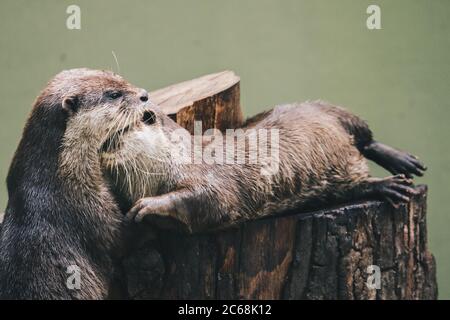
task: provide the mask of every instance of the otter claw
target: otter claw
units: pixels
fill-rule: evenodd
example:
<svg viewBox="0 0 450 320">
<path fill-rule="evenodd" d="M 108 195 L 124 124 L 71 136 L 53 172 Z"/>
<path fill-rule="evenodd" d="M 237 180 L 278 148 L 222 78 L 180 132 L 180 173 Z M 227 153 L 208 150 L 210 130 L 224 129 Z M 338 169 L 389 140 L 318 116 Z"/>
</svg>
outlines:
<svg viewBox="0 0 450 320">
<path fill-rule="evenodd" d="M 160 229 L 171 230 L 187 233 L 191 233 L 191 227 L 184 221 L 177 217 L 176 213 L 172 212 L 167 204 L 155 198 L 143 198 L 138 201 L 126 215 L 127 219 L 132 220 L 137 223 L 146 222 Z"/>
<path fill-rule="evenodd" d="M 141 199 L 130 209 L 126 215 L 126 218 L 130 220 L 135 220 L 133 221 L 140 222 L 142 219 L 142 215 L 144 214 L 143 210 L 145 209 L 145 205 L 143 201 L 143 199 Z"/>
<path fill-rule="evenodd" d="M 398 208 L 401 203 L 408 203 L 411 199 L 411 197 L 418 194 L 418 191 L 412 187 L 412 180 L 407 178 L 404 174 L 400 174 L 395 176 L 389 177 L 383 180 L 382 181 L 379 187 L 379 191 L 382 197 L 390 203 L 394 208 Z"/>
</svg>

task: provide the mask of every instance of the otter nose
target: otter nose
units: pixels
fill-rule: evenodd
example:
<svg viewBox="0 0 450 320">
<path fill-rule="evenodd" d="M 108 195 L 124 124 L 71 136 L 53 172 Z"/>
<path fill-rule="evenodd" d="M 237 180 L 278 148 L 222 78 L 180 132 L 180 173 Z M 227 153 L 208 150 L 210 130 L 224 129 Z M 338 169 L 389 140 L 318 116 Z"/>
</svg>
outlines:
<svg viewBox="0 0 450 320">
<path fill-rule="evenodd" d="M 144 102 L 148 101 L 148 92 L 146 90 L 142 89 L 139 96 L 139 99 Z"/>
</svg>

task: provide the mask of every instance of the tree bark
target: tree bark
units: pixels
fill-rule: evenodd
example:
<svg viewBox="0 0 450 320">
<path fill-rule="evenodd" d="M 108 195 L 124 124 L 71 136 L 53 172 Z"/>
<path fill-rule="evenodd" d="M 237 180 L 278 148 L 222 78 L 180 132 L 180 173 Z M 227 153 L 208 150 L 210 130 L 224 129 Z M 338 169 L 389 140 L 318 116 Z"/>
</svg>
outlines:
<svg viewBox="0 0 450 320">
<path fill-rule="evenodd" d="M 174 233 L 162 232 L 156 238 L 142 246 L 128 258 L 125 267 L 130 298 L 137 299 L 365 299 L 437 299 L 437 290 L 435 261 L 427 246 L 426 215 L 427 186 L 418 186 L 420 193 L 408 204 L 395 209 L 382 202 L 370 201 L 309 213 L 274 217 L 254 221 L 220 232 L 187 236 Z M 367 269 L 370 265 L 380 268 L 380 288 L 376 288 L 376 274 Z"/>
<path fill-rule="evenodd" d="M 133 299 L 437 299 L 437 291 L 435 261 L 427 246 L 426 217 L 427 186 L 418 186 L 420 194 L 414 197 L 410 203 L 395 209 L 385 203 L 374 201 L 367 201 L 315 212 L 278 216 L 252 221 L 223 231 L 189 236 L 165 231 L 143 242 L 124 262 L 125 280 L 129 297 Z M 193 133 L 193 120 L 203 120 L 203 130 L 210 128 L 226 129 L 239 127 L 243 122 L 239 102 L 239 78 L 231 72 L 222 72 L 156 91 L 151 96 L 154 102 L 160 104 L 167 113 Z M 377 269 L 379 273 L 380 287 L 376 289 L 377 283 Z"/>
</svg>

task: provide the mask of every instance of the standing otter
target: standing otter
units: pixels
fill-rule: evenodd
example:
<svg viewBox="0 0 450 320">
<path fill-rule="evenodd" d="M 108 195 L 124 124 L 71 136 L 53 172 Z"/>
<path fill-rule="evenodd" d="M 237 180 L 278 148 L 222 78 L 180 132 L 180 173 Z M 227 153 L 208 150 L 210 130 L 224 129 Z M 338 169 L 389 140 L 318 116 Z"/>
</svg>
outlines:
<svg viewBox="0 0 450 320">
<path fill-rule="evenodd" d="M 100 150 L 113 136 L 123 133 L 131 125 L 138 127 L 147 104 L 148 96 L 145 90 L 134 87 L 113 73 L 86 69 L 76 69 L 62 72 L 52 79 L 36 100 L 11 164 L 7 180 L 9 199 L 0 235 L 0 299 L 97 299 L 114 297 L 115 290 L 116 262 L 123 248 L 128 223 L 118 206 L 100 166 Z M 72 273 L 79 270 L 80 286 L 70 289 L 67 282 Z"/>
<path fill-rule="evenodd" d="M 278 106 L 247 121 L 241 131 L 247 142 L 231 148 L 234 154 L 244 154 L 245 163 L 219 164 L 203 160 L 199 162 L 191 161 L 196 156 L 179 150 L 191 150 L 196 138 L 182 138 L 188 133 L 153 105 L 147 115 L 146 126 L 130 130 L 124 135 L 118 136 L 116 142 L 104 150 L 102 165 L 113 175 L 117 191 L 131 203 L 136 202 L 127 216 L 136 221 L 146 220 L 162 228 L 173 228 L 189 232 L 196 232 L 231 225 L 240 221 L 264 216 L 292 209 L 306 209 L 330 202 L 340 202 L 353 199 L 372 198 L 385 199 L 395 206 L 408 201 L 415 191 L 411 186 L 413 174 L 421 176 L 426 168 L 415 156 L 397 150 L 373 140 L 371 131 L 365 122 L 341 108 L 320 101 Z M 276 130 L 279 136 L 278 144 L 274 146 L 278 154 L 277 170 L 268 175 L 261 175 L 265 162 L 252 163 L 249 144 L 255 131 Z M 366 159 L 371 159 L 396 175 L 382 179 L 370 177 Z M 221 158 L 228 157 L 224 140 L 213 138 L 204 143 L 206 147 L 220 153 Z"/>
</svg>

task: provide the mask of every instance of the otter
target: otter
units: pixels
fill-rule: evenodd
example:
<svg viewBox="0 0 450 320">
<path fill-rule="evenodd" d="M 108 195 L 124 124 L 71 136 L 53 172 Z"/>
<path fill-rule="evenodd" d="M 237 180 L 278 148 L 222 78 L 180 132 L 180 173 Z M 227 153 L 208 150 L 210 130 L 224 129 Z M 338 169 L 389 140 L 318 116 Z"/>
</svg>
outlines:
<svg viewBox="0 0 450 320">
<path fill-rule="evenodd" d="M 179 138 L 189 134 L 153 104 L 146 113 L 145 126 L 133 128 L 123 135 L 117 136 L 115 142 L 102 151 L 102 165 L 112 176 L 117 192 L 130 204 L 135 203 L 126 215 L 129 219 L 136 222 L 146 221 L 160 229 L 167 229 L 190 233 L 202 232 L 233 225 L 239 222 L 293 210 L 307 210 L 327 204 L 362 199 L 382 199 L 397 207 L 403 202 L 407 202 L 416 192 L 412 185 L 412 175 L 421 176 L 426 169 L 423 163 L 415 156 L 375 141 L 367 123 L 343 108 L 321 101 L 281 105 L 247 120 L 241 130 L 246 142 L 234 148 L 235 154 L 244 154 L 244 163 L 213 163 L 204 160 L 192 162 L 195 137 Z M 265 162 L 252 163 L 249 143 L 256 130 L 275 130 L 279 133 L 276 147 L 279 159 L 274 173 L 261 175 Z M 217 135 L 213 133 L 209 138 L 201 137 L 204 146 L 222 153 L 221 158 L 227 157 L 224 139 L 216 139 Z M 378 178 L 370 176 L 367 159 L 372 160 L 391 172 L 393 176 Z M 256 142 L 267 144 L 267 139 Z"/>
<path fill-rule="evenodd" d="M 146 91 L 131 85 L 118 75 L 111 72 L 86 69 L 74 69 L 61 72 L 52 79 L 36 99 L 9 169 L 7 184 L 9 198 L 0 234 L 0 299 L 99 299 L 120 297 L 120 266 L 117 262 L 126 247 L 126 240 L 130 231 L 129 223 L 120 209 L 101 165 L 100 157 L 102 148 L 114 136 L 122 134 L 131 126 L 138 128 L 148 105 L 148 95 Z M 79 272 L 79 288 L 76 282 L 70 283 L 73 272 Z"/>
</svg>

